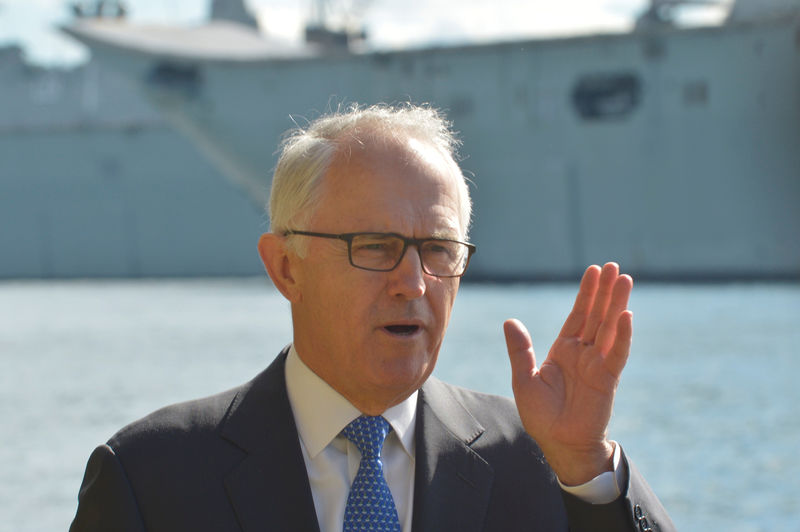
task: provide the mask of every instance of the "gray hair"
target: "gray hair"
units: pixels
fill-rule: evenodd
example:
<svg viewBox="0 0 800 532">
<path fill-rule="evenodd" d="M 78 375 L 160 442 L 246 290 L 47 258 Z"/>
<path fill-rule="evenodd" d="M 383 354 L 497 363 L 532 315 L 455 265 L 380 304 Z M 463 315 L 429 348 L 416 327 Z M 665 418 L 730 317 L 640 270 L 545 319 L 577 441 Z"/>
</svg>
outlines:
<svg viewBox="0 0 800 532">
<path fill-rule="evenodd" d="M 459 142 L 451 129 L 451 124 L 436 109 L 408 104 L 390 106 L 381 104 L 365 107 L 353 104 L 345 108 L 317 118 L 306 126 L 290 130 L 282 144 L 281 154 L 273 176 L 269 204 L 270 228 L 273 233 L 282 233 L 290 228 L 308 230 L 307 226 L 320 199 L 319 194 L 321 180 L 338 152 L 354 143 L 358 144 L 377 139 L 392 140 L 412 138 L 428 144 L 439 150 L 452 164 L 459 177 L 460 225 L 463 239 L 467 238 L 471 214 L 471 201 L 466 181 L 455 159 Z"/>
</svg>

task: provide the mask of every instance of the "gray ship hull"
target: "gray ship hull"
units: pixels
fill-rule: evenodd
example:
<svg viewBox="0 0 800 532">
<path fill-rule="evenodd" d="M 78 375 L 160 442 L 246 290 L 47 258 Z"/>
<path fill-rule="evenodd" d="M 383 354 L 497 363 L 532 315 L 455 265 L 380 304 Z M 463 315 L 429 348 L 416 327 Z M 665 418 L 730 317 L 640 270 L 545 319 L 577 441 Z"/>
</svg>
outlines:
<svg viewBox="0 0 800 532">
<path fill-rule="evenodd" d="M 267 229 L 263 209 L 277 145 L 284 130 L 341 102 L 427 101 L 446 110 L 464 139 L 462 166 L 471 178 L 476 211 L 472 238 L 480 247 L 469 272 L 472 279 L 525 280 L 575 277 L 587 263 L 614 259 L 644 279 L 800 278 L 800 208 L 800 23 L 795 13 L 702 29 L 658 29 L 621 35 L 516 42 L 366 54 L 271 48 L 250 34 L 236 53 L 214 51 L 214 45 L 175 50 L 148 42 L 146 47 L 115 38 L 124 25 L 110 25 L 103 35 L 80 23 L 68 30 L 92 47 L 93 62 L 73 70 L 37 69 L 22 62 L 16 49 L 0 50 L 0 78 L 5 95 L 0 106 L 0 278 L 254 275 L 262 272 L 254 247 L 258 234 Z M 142 91 L 159 111 L 143 100 Z"/>
<path fill-rule="evenodd" d="M 4 97 L 0 105 L 0 278 L 53 278 L 257 275 L 264 271 L 254 245 L 259 234 L 266 228 L 263 213 L 240 189 L 229 182 L 188 142 L 163 121 L 130 85 L 94 63 L 67 70 L 34 68 L 21 60 L 18 49 L 10 48 L 0 59 L 0 77 Z"/>
<path fill-rule="evenodd" d="M 254 275 L 263 272 L 254 244 L 266 226 L 263 216 L 242 192 L 223 179 L 200 155 L 171 129 L 163 128 L 138 130 L 100 129 L 84 131 L 0 135 L 0 160 L 13 164 L 13 173 L 6 167 L 0 188 L 0 278 L 150 277 L 187 276 Z"/>
<path fill-rule="evenodd" d="M 480 247 L 471 266 L 471 278 L 504 279 L 551 279 L 577 275 L 588 263 L 615 259 L 640 277 L 676 279 L 793 278 L 800 276 L 800 208 L 800 23 L 795 15 L 696 29 L 669 29 L 619 35 L 430 49 L 386 53 L 322 55 L 315 57 L 191 57 L 102 42 L 86 31 L 73 32 L 92 47 L 100 63 L 115 64 L 148 92 L 166 119 L 195 141 L 230 178 L 260 202 L 265 200 L 276 147 L 283 130 L 340 102 L 428 102 L 447 111 L 464 141 L 462 167 L 472 179 L 476 215 L 472 238 Z"/>
</svg>

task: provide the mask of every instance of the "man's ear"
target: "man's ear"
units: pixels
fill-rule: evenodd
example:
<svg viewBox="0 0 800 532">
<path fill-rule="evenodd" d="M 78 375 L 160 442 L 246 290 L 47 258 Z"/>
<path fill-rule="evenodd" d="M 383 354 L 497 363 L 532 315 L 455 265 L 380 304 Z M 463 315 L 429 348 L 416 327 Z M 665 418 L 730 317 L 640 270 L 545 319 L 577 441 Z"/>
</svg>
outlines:
<svg viewBox="0 0 800 532">
<path fill-rule="evenodd" d="M 277 288 L 289 302 L 296 303 L 300 301 L 301 293 L 295 278 L 293 268 L 294 264 L 289 255 L 290 251 L 287 247 L 285 238 L 273 233 L 263 233 L 259 239 L 258 244 L 258 251 L 268 274 Z"/>
</svg>

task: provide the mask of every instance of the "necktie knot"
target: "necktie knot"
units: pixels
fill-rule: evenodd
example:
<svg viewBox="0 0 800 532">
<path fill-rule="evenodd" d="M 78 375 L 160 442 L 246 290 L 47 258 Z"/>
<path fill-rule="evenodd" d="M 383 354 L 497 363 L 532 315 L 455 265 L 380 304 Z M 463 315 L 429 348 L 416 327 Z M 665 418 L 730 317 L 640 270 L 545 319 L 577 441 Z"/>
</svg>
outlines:
<svg viewBox="0 0 800 532">
<path fill-rule="evenodd" d="M 364 458 L 369 459 L 379 459 L 382 447 L 386 437 L 391 430 L 391 425 L 381 416 L 368 416 L 362 415 L 354 420 L 344 428 L 342 432 L 348 440 L 355 444 Z"/>
</svg>

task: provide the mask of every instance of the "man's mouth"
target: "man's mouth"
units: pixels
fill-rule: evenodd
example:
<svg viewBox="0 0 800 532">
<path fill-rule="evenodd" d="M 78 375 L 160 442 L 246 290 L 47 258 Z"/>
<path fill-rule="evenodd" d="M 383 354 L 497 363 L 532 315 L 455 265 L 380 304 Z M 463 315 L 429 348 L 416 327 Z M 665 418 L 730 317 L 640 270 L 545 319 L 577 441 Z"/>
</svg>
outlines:
<svg viewBox="0 0 800 532">
<path fill-rule="evenodd" d="M 418 331 L 420 327 L 417 325 L 410 325 L 399 324 L 395 325 L 388 325 L 383 328 L 391 334 L 406 336 L 412 335 Z"/>
</svg>

